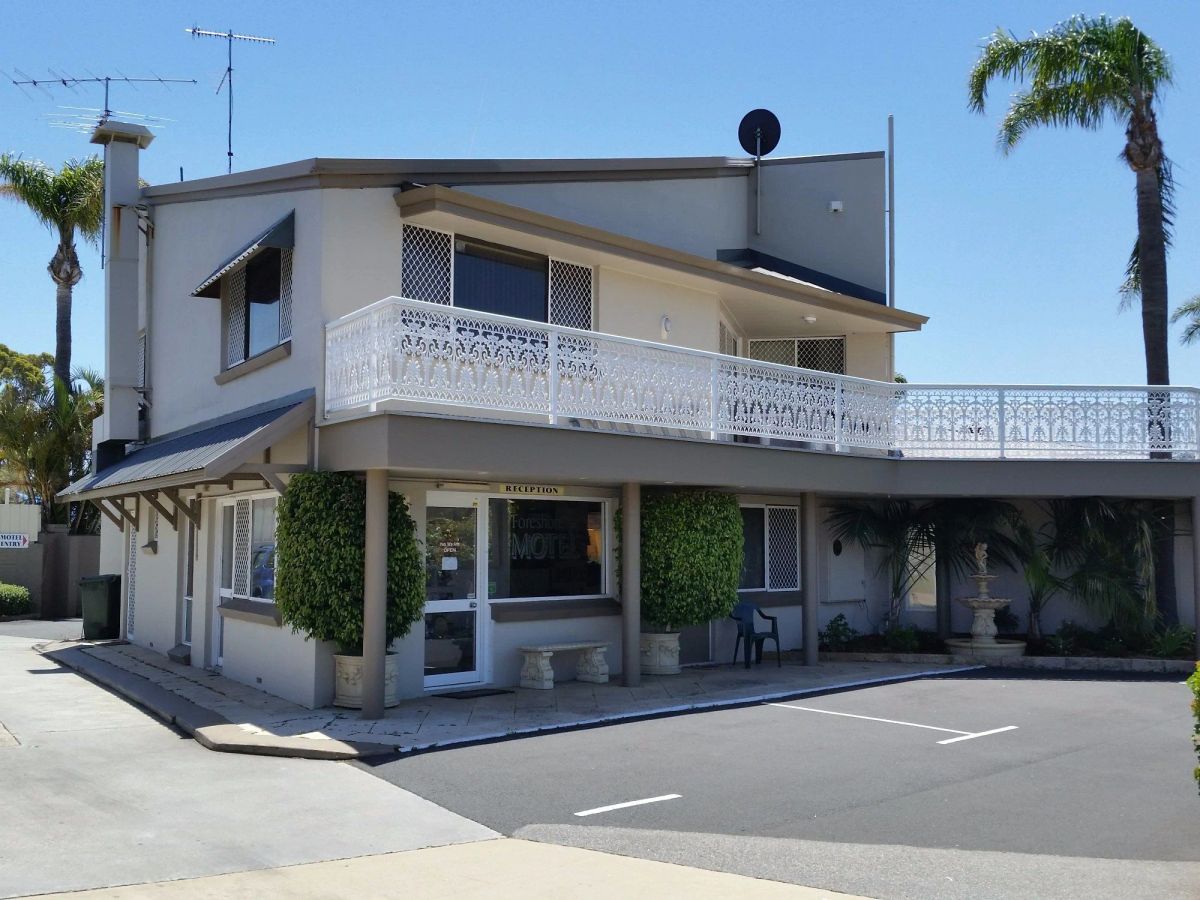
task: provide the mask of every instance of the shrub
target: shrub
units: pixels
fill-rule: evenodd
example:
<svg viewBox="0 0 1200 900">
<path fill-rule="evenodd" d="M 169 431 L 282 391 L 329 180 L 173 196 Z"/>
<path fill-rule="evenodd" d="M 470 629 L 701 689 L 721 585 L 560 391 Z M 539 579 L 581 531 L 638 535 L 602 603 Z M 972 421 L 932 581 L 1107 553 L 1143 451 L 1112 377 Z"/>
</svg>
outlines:
<svg viewBox="0 0 1200 900">
<path fill-rule="evenodd" d="M 648 491 L 643 498 L 641 524 L 641 559 L 642 619 L 651 627 L 665 631 L 675 631 L 684 626 L 702 624 L 729 614 L 737 600 L 737 590 L 743 558 L 743 535 L 741 514 L 735 495 L 703 490 Z"/>
<path fill-rule="evenodd" d="M 284 623 L 314 639 L 336 642 L 344 654 L 362 653 L 365 513 L 365 486 L 360 480 L 347 473 L 313 472 L 294 475 L 278 506 L 276 603 Z M 422 614 L 425 598 L 425 575 L 414 524 L 404 497 L 390 492 L 388 510 L 389 525 L 386 634 L 387 643 L 405 635 Z"/>
<path fill-rule="evenodd" d="M 1180 625 L 1175 625 L 1167 628 L 1153 636 L 1150 643 L 1150 652 L 1155 656 L 1163 658 L 1190 658 L 1195 641 L 1195 631 Z"/>
<path fill-rule="evenodd" d="M 898 625 L 887 629 L 883 634 L 884 646 L 890 651 L 902 653 L 914 653 L 919 650 L 921 642 L 920 636 L 916 627 L 911 625 L 903 626 Z"/>
<path fill-rule="evenodd" d="M 1007 634 L 1015 633 L 1020 627 L 1020 617 L 1008 607 L 1004 607 L 994 612 L 994 620 L 998 630 L 1002 633 Z"/>
<path fill-rule="evenodd" d="M 1197 663 L 1196 671 L 1186 680 L 1193 694 L 1193 698 L 1191 702 L 1191 708 L 1196 721 L 1193 732 L 1193 742 L 1198 759 L 1200 759 L 1200 663 Z M 1200 765 L 1194 769 L 1194 775 L 1200 790 Z"/>
<path fill-rule="evenodd" d="M 830 621 L 825 629 L 819 632 L 819 640 L 821 645 L 831 651 L 845 651 L 854 640 L 859 636 L 859 632 L 850 625 L 844 614 L 839 614 Z"/>
<path fill-rule="evenodd" d="M 27 614 L 32 611 L 32 605 L 29 589 L 23 586 L 0 582 L 0 616 L 15 616 Z"/>
</svg>

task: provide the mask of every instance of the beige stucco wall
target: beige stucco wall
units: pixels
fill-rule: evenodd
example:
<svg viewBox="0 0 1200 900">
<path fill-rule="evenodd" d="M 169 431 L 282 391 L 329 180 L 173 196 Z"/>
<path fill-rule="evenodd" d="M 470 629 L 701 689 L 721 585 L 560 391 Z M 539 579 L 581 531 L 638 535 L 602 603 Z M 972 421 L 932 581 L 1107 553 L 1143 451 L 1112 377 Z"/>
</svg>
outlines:
<svg viewBox="0 0 1200 900">
<path fill-rule="evenodd" d="M 223 676 L 310 708 L 328 705 L 332 701 L 334 685 L 333 670 L 334 645 L 305 639 L 287 627 L 279 627 L 226 617 L 224 623 Z"/>
<path fill-rule="evenodd" d="M 713 352 L 717 351 L 717 341 L 719 300 L 716 293 L 706 293 L 662 281 L 641 277 L 604 266 L 597 273 L 597 331 Z M 671 331 L 665 337 L 662 332 L 662 319 L 664 315 L 671 318 Z"/>
<path fill-rule="evenodd" d="M 893 335 L 889 333 L 861 333 L 846 335 L 846 374 L 881 381 L 891 381 L 894 375 L 893 360 Z"/>
<path fill-rule="evenodd" d="M 26 534 L 31 542 L 36 541 L 41 529 L 41 520 L 42 506 L 34 504 L 0 503 L 0 533 L 15 533 Z"/>
</svg>

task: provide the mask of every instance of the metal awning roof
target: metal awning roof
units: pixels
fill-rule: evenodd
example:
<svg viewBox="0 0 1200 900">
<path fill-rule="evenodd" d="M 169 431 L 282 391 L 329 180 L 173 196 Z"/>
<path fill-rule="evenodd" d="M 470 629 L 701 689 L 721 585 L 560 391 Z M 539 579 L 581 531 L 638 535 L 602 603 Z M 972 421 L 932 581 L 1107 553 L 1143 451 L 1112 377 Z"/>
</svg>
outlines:
<svg viewBox="0 0 1200 900">
<path fill-rule="evenodd" d="M 145 491 L 192 486 L 201 483 L 225 478 L 262 451 L 311 419 L 314 413 L 314 398 L 310 395 L 301 399 L 293 398 L 278 406 L 150 442 L 134 450 L 118 463 L 83 478 L 61 491 L 57 496 L 63 501 L 125 496 Z"/>
<path fill-rule="evenodd" d="M 253 241 L 216 269 L 191 292 L 191 296 L 219 298 L 219 281 L 224 275 L 262 250 L 269 247 L 291 249 L 294 245 L 294 229 L 295 211 L 293 210 L 262 233 Z"/>
</svg>

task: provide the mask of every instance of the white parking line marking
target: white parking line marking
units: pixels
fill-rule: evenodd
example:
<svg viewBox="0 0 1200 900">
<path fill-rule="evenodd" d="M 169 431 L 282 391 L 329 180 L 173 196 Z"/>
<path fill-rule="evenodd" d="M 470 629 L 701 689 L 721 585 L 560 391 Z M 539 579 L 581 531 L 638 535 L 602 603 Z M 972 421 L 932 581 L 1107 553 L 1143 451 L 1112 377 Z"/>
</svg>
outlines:
<svg viewBox="0 0 1200 900">
<path fill-rule="evenodd" d="M 957 735 L 957 737 L 941 740 L 937 744 L 949 744 L 1017 729 L 1019 726 L 1012 725 L 981 732 L 968 732 L 960 730 L 903 721 L 846 713 L 782 703 L 771 703 L 766 705 L 856 719 L 899 725 L 943 732 Z"/>
<path fill-rule="evenodd" d="M 943 745 L 969 740 L 980 737 L 1015 730 L 1019 727 L 1011 725 L 982 732 L 965 734 L 958 737 L 943 740 L 936 743 Z"/>
<path fill-rule="evenodd" d="M 779 703 L 773 703 L 768 705 L 798 710 L 879 722 L 920 728 L 945 732 L 964 736 L 972 733 L 969 732 L 896 720 L 886 719 L 826 710 Z"/>
<path fill-rule="evenodd" d="M 669 794 L 637 800 L 614 804 L 573 813 L 577 817 L 584 817 L 611 811 L 632 807 L 681 798 L 680 794 Z"/>
</svg>

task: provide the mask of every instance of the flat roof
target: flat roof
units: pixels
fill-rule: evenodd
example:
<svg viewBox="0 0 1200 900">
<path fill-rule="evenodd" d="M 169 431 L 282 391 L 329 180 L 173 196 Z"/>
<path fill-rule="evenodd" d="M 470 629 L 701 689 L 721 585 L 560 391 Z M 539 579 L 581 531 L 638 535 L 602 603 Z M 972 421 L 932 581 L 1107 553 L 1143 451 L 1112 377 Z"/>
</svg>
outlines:
<svg viewBox="0 0 1200 900">
<path fill-rule="evenodd" d="M 180 202 L 216 196 L 230 196 L 309 188 L 395 186 L 406 181 L 455 185 L 486 183 L 523 183 L 541 181 L 568 181 L 642 180 L 747 176 L 755 167 L 751 157 L 699 156 L 695 157 L 657 157 L 550 159 L 377 159 L 316 157 L 237 173 L 151 186 L 143 190 L 143 196 L 158 203 Z M 883 150 L 854 153 L 777 157 L 761 160 L 764 166 L 796 165 L 883 158 Z"/>
</svg>

